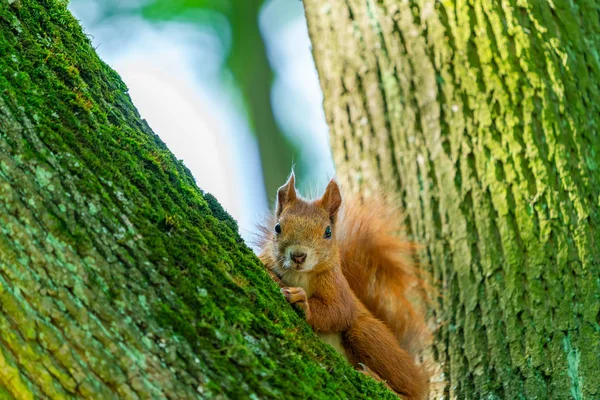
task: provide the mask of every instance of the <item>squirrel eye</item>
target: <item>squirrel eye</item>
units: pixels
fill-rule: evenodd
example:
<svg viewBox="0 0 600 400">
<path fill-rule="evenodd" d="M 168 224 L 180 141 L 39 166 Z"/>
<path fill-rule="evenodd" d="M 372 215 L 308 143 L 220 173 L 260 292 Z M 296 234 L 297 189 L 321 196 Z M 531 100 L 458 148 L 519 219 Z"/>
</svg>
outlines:
<svg viewBox="0 0 600 400">
<path fill-rule="evenodd" d="M 328 239 L 331 238 L 332 234 L 330 226 L 327 226 L 325 230 L 324 237 L 324 238 Z"/>
<path fill-rule="evenodd" d="M 278 234 L 282 233 L 281 232 L 281 227 L 279 223 L 278 222 L 275 226 L 275 232 Z"/>
</svg>

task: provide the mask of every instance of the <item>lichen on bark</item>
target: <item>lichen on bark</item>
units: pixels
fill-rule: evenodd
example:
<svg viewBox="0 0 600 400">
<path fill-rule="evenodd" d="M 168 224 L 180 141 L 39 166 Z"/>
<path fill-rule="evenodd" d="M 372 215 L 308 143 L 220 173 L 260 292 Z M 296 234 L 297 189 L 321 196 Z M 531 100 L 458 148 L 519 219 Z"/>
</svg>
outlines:
<svg viewBox="0 0 600 400">
<path fill-rule="evenodd" d="M 380 190 L 397 193 L 407 214 L 407 224 L 414 238 L 426 246 L 421 256 L 442 292 L 431 318 L 439 327 L 433 350 L 443 369 L 443 394 L 458 398 L 559 398 L 594 399 L 600 397 L 600 235 L 596 228 L 600 222 L 600 138 L 598 134 L 600 98 L 600 28 L 597 2 L 558 0 L 550 2 L 501 1 L 367 0 L 328 1 L 304 0 L 314 55 L 322 86 L 338 178 L 349 187 L 367 194 Z"/>
<path fill-rule="evenodd" d="M 189 171 L 173 156 L 136 111 L 119 76 L 98 58 L 90 42 L 61 0 L 0 1 L 0 397 L 12 399 L 115 398 L 302 398 L 394 397 L 383 385 L 355 372 L 332 349 L 320 343 L 306 323 L 289 307 L 258 261 L 241 240 L 234 220 L 223 210 L 216 199 L 198 189 Z"/>
</svg>

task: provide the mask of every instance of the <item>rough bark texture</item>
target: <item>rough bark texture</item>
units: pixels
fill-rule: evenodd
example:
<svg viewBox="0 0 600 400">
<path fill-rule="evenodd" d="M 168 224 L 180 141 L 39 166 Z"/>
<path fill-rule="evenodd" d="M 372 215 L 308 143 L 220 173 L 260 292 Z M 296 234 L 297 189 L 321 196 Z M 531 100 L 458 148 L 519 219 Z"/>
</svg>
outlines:
<svg viewBox="0 0 600 400">
<path fill-rule="evenodd" d="M 86 36 L 67 10 L 64 0 L 0 0 L 0 398 L 4 399 L 275 398 L 394 397 L 384 386 L 358 373 L 314 337 L 310 328 L 291 310 L 252 252 L 241 242 L 235 223 L 212 196 L 200 192 L 188 170 L 173 156 L 139 116 L 117 74 L 99 60 Z"/>
<path fill-rule="evenodd" d="M 412 235 L 426 245 L 421 258 L 443 291 L 432 314 L 439 328 L 433 350 L 443 369 L 444 393 L 454 398 L 600 399 L 600 188 L 600 59 L 600 8 L 595 0 L 512 1 L 356 0 L 337 1 L 305 0 L 306 15 L 323 90 L 338 178 L 356 191 L 384 190 L 399 193 Z"/>
</svg>

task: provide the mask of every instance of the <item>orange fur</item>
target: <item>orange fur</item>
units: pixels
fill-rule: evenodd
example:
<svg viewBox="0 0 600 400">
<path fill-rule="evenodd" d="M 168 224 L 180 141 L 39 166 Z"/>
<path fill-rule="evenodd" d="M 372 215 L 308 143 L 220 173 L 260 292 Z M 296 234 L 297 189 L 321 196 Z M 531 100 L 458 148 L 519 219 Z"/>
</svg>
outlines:
<svg viewBox="0 0 600 400">
<path fill-rule="evenodd" d="M 428 378 L 423 368 L 416 364 L 413 355 L 399 345 L 398 340 L 406 347 L 411 347 L 417 335 L 425 334 L 423 317 L 410 304 L 406 295 L 420 283 L 414 267 L 402 260 L 402 255 L 414 248 L 393 236 L 395 214 L 373 203 L 363 205 L 353 201 L 347 202 L 340 214 L 341 197 L 337 183 L 331 181 L 321 199 L 311 202 L 303 200 L 295 192 L 293 174 L 286 184 L 278 190 L 276 213 L 262 229 L 260 257 L 270 273 L 282 288 L 282 292 L 290 303 L 304 310 L 307 321 L 317 333 L 340 345 L 339 351 L 356 367 L 365 366 L 370 375 L 381 378 L 392 389 L 407 399 L 422 399 L 427 392 Z M 376 216 L 368 210 L 373 205 Z"/>
<path fill-rule="evenodd" d="M 390 388 L 407 399 L 423 399 L 427 393 L 428 385 L 428 373 L 415 363 L 412 355 L 397 345 L 395 336 L 383 322 L 373 316 L 365 307 L 360 303 L 358 316 L 351 328 L 343 334 L 343 342 L 349 362 L 356 366 L 360 363 L 368 367 L 372 372 L 385 381 Z"/>
<path fill-rule="evenodd" d="M 402 237 L 403 217 L 399 209 L 390 205 L 382 199 L 374 198 L 362 201 L 356 196 L 345 200 L 340 214 L 336 233 L 338 240 L 342 270 L 351 288 L 364 305 L 378 318 L 386 323 L 393 332 L 402 348 L 412 353 L 416 353 L 429 340 L 431 335 L 426 325 L 423 312 L 414 305 L 414 300 L 425 301 L 424 294 L 431 291 L 423 279 L 423 274 L 411 260 L 418 246 Z"/>
</svg>

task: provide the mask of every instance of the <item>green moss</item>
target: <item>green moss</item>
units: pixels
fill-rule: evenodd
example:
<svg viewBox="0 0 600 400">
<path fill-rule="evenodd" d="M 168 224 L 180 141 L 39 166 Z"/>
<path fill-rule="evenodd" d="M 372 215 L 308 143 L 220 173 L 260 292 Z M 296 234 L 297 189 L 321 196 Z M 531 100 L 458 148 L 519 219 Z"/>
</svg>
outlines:
<svg viewBox="0 0 600 400">
<path fill-rule="evenodd" d="M 0 396 L 60 398 L 172 397 L 261 398 L 394 398 L 383 386 L 359 374 L 316 338 L 309 327 L 287 304 L 250 249 L 241 240 L 235 223 L 214 197 L 199 190 L 187 168 L 174 157 L 140 117 L 127 94 L 127 88 L 115 72 L 99 60 L 85 34 L 60 0 L 23 0 L 12 5 L 0 0 L 0 176 L 0 225 L 5 237 L 0 240 L 0 277 L 7 279 L 0 289 L 0 319 L 10 334 L 0 338 L 0 354 L 14 354 L 9 361 L 1 357 Z"/>
</svg>

